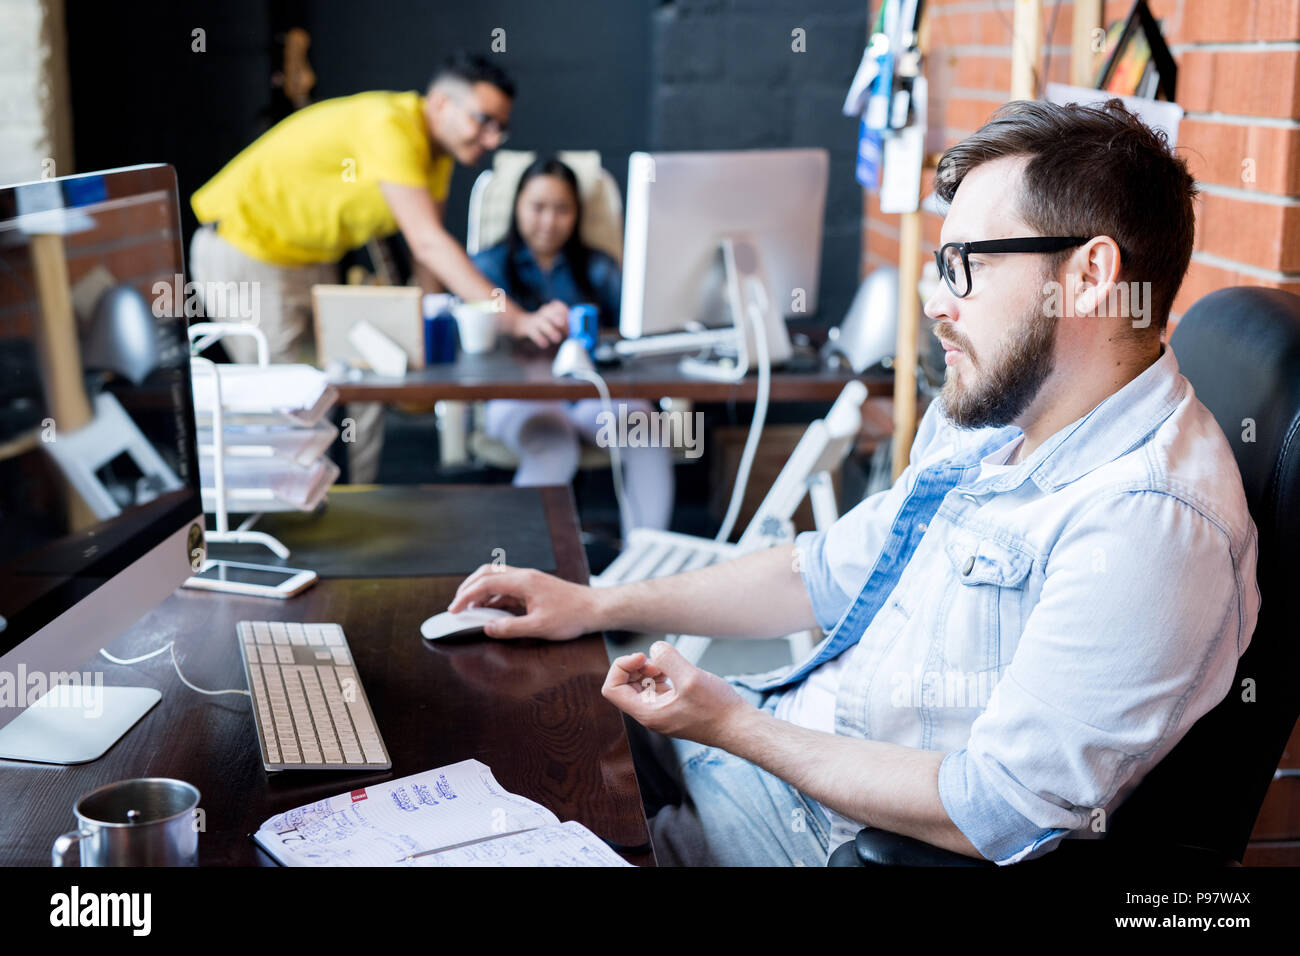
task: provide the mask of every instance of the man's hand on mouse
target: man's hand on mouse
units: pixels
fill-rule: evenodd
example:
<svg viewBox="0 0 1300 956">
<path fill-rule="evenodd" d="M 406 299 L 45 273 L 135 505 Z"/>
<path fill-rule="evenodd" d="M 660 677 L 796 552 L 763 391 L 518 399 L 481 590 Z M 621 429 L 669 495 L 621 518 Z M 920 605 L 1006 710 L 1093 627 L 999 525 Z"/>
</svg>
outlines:
<svg viewBox="0 0 1300 956">
<path fill-rule="evenodd" d="M 694 665 L 666 642 L 658 641 L 651 648 L 650 657 L 640 652 L 615 658 L 602 689 L 602 695 L 618 708 L 651 730 L 713 746 L 725 746 L 731 732 L 742 719 L 758 711 L 740 696 L 726 680 Z"/>
<path fill-rule="evenodd" d="M 462 582 L 447 610 L 451 612 L 461 612 L 472 606 L 496 607 L 522 613 L 518 616 L 489 622 L 484 629 L 488 637 L 499 638 L 535 637 L 551 640 L 567 640 L 599 629 L 595 596 L 591 588 L 571 583 L 540 571 L 488 564 L 480 567 Z"/>
<path fill-rule="evenodd" d="M 690 663 L 672 646 L 660 640 L 651 647 L 651 657 L 638 653 L 617 658 L 612 664 L 601 694 L 618 708 L 651 730 L 709 745 L 722 745 L 738 722 L 757 711 L 723 679 Z M 456 614 L 474 606 L 497 607 L 523 613 L 486 623 L 484 631 L 491 638 L 533 637 L 564 641 L 602 628 L 598 590 L 568 582 L 540 571 L 488 564 L 480 567 L 462 582 L 447 610 Z"/>
</svg>

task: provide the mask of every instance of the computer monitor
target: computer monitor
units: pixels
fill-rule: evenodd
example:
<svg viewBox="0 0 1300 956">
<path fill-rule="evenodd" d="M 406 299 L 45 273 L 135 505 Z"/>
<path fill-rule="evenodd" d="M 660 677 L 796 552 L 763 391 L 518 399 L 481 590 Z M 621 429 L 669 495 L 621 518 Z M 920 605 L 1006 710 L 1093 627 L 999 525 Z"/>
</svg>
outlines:
<svg viewBox="0 0 1300 956">
<path fill-rule="evenodd" d="M 94 665 L 95 653 L 181 585 L 203 553 L 203 523 L 186 327 L 182 247 L 175 171 L 168 165 L 151 165 L 0 187 L 0 542 L 0 757 L 66 763 L 94 759 L 156 703 L 160 694 L 151 688 L 104 687 L 103 672 Z"/>
<path fill-rule="evenodd" d="M 751 300 L 746 286 L 761 286 L 768 302 L 756 303 L 766 311 L 769 351 L 774 362 L 789 356 L 790 347 L 782 317 L 816 312 L 822 235 L 828 176 L 828 153 L 821 149 L 632 153 L 629 166 L 620 327 L 624 340 L 669 333 L 698 325 L 714 328 L 737 325 L 748 332 L 741 312 Z"/>
</svg>

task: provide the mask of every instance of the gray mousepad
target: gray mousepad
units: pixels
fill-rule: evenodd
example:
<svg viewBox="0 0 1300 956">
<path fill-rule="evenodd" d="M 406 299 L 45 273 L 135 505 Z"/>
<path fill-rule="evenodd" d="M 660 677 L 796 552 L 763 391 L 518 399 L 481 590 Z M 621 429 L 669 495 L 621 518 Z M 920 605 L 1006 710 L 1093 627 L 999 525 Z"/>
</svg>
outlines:
<svg viewBox="0 0 1300 956">
<path fill-rule="evenodd" d="M 208 549 L 211 558 L 313 570 L 322 578 L 403 577 L 466 574 L 498 557 L 509 565 L 554 572 L 556 566 L 540 490 L 503 485 L 476 486 L 470 494 L 463 488 L 443 490 L 436 486 L 391 486 L 331 490 L 323 510 L 309 514 L 290 512 L 265 514 L 251 529 L 275 535 L 291 552 L 289 559 L 280 559 L 263 546 L 214 543 Z"/>
</svg>

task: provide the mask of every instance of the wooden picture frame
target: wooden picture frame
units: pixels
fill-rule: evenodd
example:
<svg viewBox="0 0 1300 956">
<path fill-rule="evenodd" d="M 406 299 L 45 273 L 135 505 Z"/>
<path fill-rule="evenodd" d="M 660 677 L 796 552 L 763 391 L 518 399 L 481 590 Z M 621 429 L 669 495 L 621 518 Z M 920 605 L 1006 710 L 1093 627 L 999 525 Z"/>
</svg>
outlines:
<svg viewBox="0 0 1300 956">
<path fill-rule="evenodd" d="M 1156 79 L 1153 99 L 1163 98 L 1170 102 L 1175 102 L 1177 68 L 1169 49 L 1145 0 L 1136 0 L 1125 22 L 1114 50 L 1110 53 L 1097 83 L 1097 88 L 1124 95 L 1138 95 L 1147 70 L 1154 70 Z M 1132 80 L 1125 79 L 1126 73 L 1140 64 L 1137 74 Z M 1118 81 L 1122 86 L 1131 88 L 1113 88 Z M 1144 56 L 1141 46 L 1148 48 Z"/>
</svg>

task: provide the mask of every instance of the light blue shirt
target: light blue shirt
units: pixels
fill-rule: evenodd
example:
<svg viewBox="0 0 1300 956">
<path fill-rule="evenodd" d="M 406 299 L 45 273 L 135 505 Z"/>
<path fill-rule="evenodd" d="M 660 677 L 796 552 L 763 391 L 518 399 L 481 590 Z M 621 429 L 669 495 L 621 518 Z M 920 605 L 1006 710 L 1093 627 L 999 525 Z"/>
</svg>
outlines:
<svg viewBox="0 0 1300 956">
<path fill-rule="evenodd" d="M 571 306 L 584 302 L 585 298 L 580 290 L 572 264 L 563 252 L 558 255 L 549 273 L 542 269 L 525 243 L 514 252 L 515 281 L 511 282 L 507 262 L 509 255 L 508 242 L 502 241 L 472 257 L 474 264 L 492 283 L 500 287 L 526 311 L 533 311 L 555 298 Z M 617 328 L 621 298 L 621 276 L 618 265 L 612 257 L 599 250 L 587 248 L 587 279 L 593 304 L 597 306 L 599 328 Z"/>
<path fill-rule="evenodd" d="M 939 796 L 953 822 L 985 857 L 1003 865 L 1046 854 L 1064 837 L 1103 838 L 1108 816 L 1199 719 L 1231 691 L 1235 668 L 1253 633 L 1261 600 L 1256 582 L 1257 538 L 1229 441 L 1192 389 L 1167 345 L 1156 362 L 1077 421 L 1059 430 L 1015 468 L 981 472 L 981 462 L 999 463 L 1022 434 L 1018 427 L 957 429 L 933 401 L 918 427 L 908 467 L 891 488 L 864 500 L 826 531 L 801 534 L 797 540 L 801 574 L 825 637 L 808 658 L 790 668 L 736 680 L 756 689 L 797 693 L 801 682 L 828 661 L 839 671 L 833 730 L 839 734 L 949 752 L 939 770 Z M 860 824 L 827 811 L 835 826 L 832 843 L 850 838 Z"/>
</svg>

